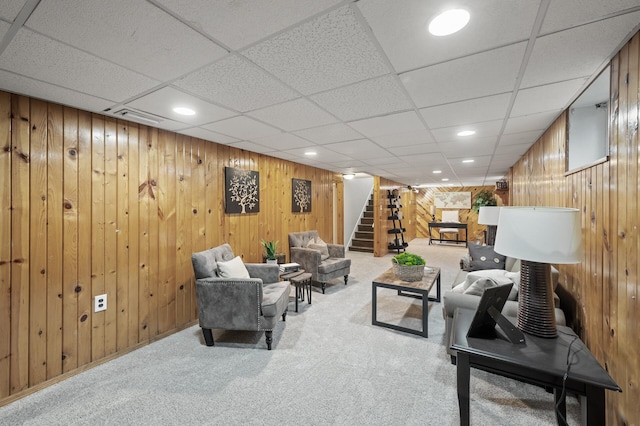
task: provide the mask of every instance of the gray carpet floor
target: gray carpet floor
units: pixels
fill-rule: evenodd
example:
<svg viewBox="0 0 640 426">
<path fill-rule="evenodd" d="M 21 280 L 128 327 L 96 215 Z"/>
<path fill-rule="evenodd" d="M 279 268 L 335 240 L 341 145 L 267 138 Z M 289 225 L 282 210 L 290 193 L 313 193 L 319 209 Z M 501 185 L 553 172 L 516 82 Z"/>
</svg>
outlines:
<svg viewBox="0 0 640 426">
<path fill-rule="evenodd" d="M 429 337 L 425 338 L 371 325 L 371 280 L 391 266 L 389 255 L 379 259 L 365 253 L 350 252 L 352 267 L 348 286 L 338 280 L 328 286 L 325 295 L 315 289 L 311 306 L 304 302 L 296 314 L 292 296 L 286 322 L 280 321 L 274 333 L 274 349 L 267 352 L 263 333 L 214 330 L 215 347 L 205 347 L 199 327 L 194 326 L 0 408 L 0 425 L 318 425 L 458 425 L 459 421 L 456 387 L 456 368 L 451 364 L 444 347 L 444 321 L 439 303 L 430 302 Z M 472 369 L 471 386 L 471 422 L 475 425 L 535 425 L 554 424 L 553 395 L 539 388 Z M 382 288 L 378 294 L 378 320 L 420 328 L 421 302 Z M 412 240 L 408 250 L 423 255 L 428 264 L 441 267 L 443 291 L 450 286 L 457 272 L 459 259 L 466 251 L 465 247 L 428 245 L 428 239 Z M 580 408 L 576 398 L 571 397 L 567 399 L 568 424 L 580 423 Z"/>
</svg>

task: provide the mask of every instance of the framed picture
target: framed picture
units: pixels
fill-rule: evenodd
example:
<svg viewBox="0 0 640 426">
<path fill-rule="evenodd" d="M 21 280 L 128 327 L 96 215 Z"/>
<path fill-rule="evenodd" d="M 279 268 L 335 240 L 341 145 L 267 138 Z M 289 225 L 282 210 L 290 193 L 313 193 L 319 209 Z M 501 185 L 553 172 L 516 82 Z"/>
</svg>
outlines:
<svg viewBox="0 0 640 426">
<path fill-rule="evenodd" d="M 225 167 L 225 213 L 238 213 L 242 214 L 249 213 L 256 213 L 260 211 L 259 188 L 259 172 L 255 171 Z"/>
<path fill-rule="evenodd" d="M 471 192 L 434 192 L 434 203 L 436 208 L 445 209 L 471 209 Z"/>
<path fill-rule="evenodd" d="M 301 213 L 311 212 L 312 204 L 311 181 L 307 180 L 292 178 L 292 212 L 296 212 Z"/>
</svg>

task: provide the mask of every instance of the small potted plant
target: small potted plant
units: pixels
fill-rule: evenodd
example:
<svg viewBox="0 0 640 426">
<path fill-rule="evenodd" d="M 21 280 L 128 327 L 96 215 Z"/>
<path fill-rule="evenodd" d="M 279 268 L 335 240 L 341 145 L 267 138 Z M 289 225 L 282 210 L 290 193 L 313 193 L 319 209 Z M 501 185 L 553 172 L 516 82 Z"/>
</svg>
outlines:
<svg viewBox="0 0 640 426">
<path fill-rule="evenodd" d="M 472 208 L 477 214 L 479 212 L 479 208 L 483 206 L 497 206 L 497 202 L 492 191 L 488 190 L 481 190 L 475 196 Z"/>
<path fill-rule="evenodd" d="M 277 247 L 278 241 L 266 241 L 262 240 L 260 244 L 264 247 L 267 261 L 266 263 L 275 264 L 277 264 Z"/>
<path fill-rule="evenodd" d="M 409 282 L 422 280 L 424 274 L 425 260 L 419 255 L 408 252 L 403 252 L 391 258 L 394 274 L 400 279 L 404 281 L 409 281 Z"/>
</svg>

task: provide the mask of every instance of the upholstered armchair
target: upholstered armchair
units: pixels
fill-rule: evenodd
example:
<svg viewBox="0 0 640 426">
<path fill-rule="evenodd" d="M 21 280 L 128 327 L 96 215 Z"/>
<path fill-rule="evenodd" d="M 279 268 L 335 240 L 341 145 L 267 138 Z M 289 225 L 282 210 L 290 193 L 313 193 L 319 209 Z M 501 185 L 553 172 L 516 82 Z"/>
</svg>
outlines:
<svg viewBox="0 0 640 426">
<path fill-rule="evenodd" d="M 207 346 L 214 346 L 214 341 L 211 329 L 240 330 L 251 330 L 264 331 L 268 349 L 271 350 L 273 330 L 280 315 L 285 322 L 290 292 L 290 282 L 279 280 L 279 269 L 277 265 L 267 264 L 243 264 L 239 257 L 235 257 L 231 248 L 227 243 L 215 248 L 192 254 L 192 261 L 196 282 L 196 292 L 199 323 Z"/>
<path fill-rule="evenodd" d="M 326 283 L 333 279 L 340 277 L 344 277 L 344 282 L 347 286 L 348 276 L 350 272 L 351 259 L 345 257 L 345 248 L 343 245 L 331 244 L 326 244 L 320 239 L 317 231 L 313 231 L 297 232 L 288 234 L 289 247 L 290 251 L 290 261 L 297 263 L 307 272 L 312 274 L 312 281 L 321 284 L 323 295 L 325 292 Z"/>
</svg>

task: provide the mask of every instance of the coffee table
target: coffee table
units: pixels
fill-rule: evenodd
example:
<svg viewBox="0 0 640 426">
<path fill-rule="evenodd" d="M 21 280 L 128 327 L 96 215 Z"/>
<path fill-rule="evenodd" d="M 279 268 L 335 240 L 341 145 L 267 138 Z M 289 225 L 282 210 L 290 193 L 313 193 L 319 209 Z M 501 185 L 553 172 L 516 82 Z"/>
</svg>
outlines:
<svg viewBox="0 0 640 426">
<path fill-rule="evenodd" d="M 398 279 L 391 268 L 372 281 L 372 325 L 376 325 L 425 337 L 428 337 L 428 301 L 440 302 L 441 296 L 441 291 L 440 268 L 427 266 L 425 270 L 425 275 L 421 281 L 409 282 Z M 397 295 L 414 297 L 422 299 L 422 330 L 418 330 L 383 322 L 377 320 L 377 289 L 381 287 L 399 291 Z M 430 297 L 429 293 L 435 283 L 436 285 L 436 297 Z"/>
</svg>

